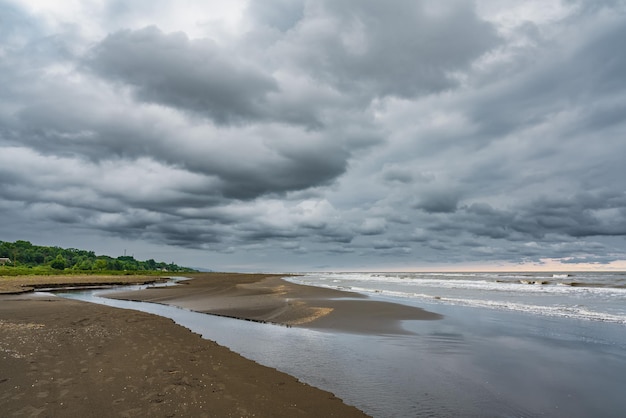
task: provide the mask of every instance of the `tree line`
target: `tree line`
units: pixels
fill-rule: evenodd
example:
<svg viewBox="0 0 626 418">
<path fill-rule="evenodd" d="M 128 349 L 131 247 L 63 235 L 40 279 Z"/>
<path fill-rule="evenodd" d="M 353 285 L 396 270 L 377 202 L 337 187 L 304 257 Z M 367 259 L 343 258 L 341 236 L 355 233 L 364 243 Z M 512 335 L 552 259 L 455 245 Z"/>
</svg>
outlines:
<svg viewBox="0 0 626 418">
<path fill-rule="evenodd" d="M 72 248 L 62 248 L 54 246 L 35 246 L 28 241 L 19 240 L 14 242 L 0 241 L 0 259 L 10 259 L 3 261 L 3 269 L 20 268 L 20 270 L 27 268 L 41 270 L 91 272 L 118 271 L 147 271 L 188 272 L 194 272 L 194 269 L 179 266 L 173 263 L 158 262 L 152 259 L 141 261 L 137 260 L 132 256 L 120 256 L 116 258 L 104 255 L 97 255 L 92 251 L 83 250 Z"/>
</svg>

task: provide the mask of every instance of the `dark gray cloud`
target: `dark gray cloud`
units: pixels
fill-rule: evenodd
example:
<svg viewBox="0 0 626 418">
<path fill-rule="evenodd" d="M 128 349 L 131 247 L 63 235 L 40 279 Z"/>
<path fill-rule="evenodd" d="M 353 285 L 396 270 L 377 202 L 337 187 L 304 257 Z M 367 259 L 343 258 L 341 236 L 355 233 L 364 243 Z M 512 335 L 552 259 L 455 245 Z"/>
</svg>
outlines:
<svg viewBox="0 0 626 418">
<path fill-rule="evenodd" d="M 14 145 L 30 145 L 40 153 L 66 156 L 79 156 L 79 160 L 90 160 L 99 164 L 112 159 L 125 161 L 129 164 L 143 158 L 156 161 L 171 168 L 181 167 L 198 175 L 206 176 L 206 180 L 195 184 L 194 192 L 206 199 L 213 199 L 220 196 L 239 199 L 251 199 L 262 195 L 303 189 L 330 183 L 345 170 L 353 148 L 358 149 L 361 145 L 350 145 L 351 136 L 333 139 L 330 134 L 318 132 L 304 132 L 285 127 L 250 128 L 232 129 L 223 133 L 211 126 L 192 125 L 181 130 L 179 125 L 186 120 L 161 108 L 145 108 L 137 112 L 131 110 L 132 104 L 109 93 L 99 96 L 91 93 L 85 94 L 69 90 L 64 96 L 62 105 L 56 100 L 35 100 L 7 121 L 4 139 Z M 62 86 L 50 85 L 49 90 L 56 91 Z"/>
<path fill-rule="evenodd" d="M 433 191 L 422 193 L 419 199 L 420 200 L 416 207 L 430 213 L 452 213 L 456 211 L 459 203 L 459 195 L 457 192 L 446 190 L 436 190 L 438 191 Z"/>
<path fill-rule="evenodd" d="M 277 29 L 284 32 L 291 29 L 295 26 L 304 18 L 305 4 L 305 0 L 270 0 L 262 3 L 258 2 L 249 2 L 247 8 L 247 14 L 257 25 L 266 26 L 270 28 Z"/>
<path fill-rule="evenodd" d="M 259 118 L 263 114 L 267 93 L 277 90 L 277 84 L 271 76 L 240 57 L 220 47 L 211 39 L 191 40 L 183 33 L 165 34 L 154 26 L 135 31 L 123 31 L 110 35 L 92 49 L 86 64 L 99 75 L 131 86 L 139 100 L 156 103 L 189 110 L 210 118 L 221 124 Z"/>
<path fill-rule="evenodd" d="M 544 123 L 564 112 L 571 111 L 580 112 L 572 125 L 572 133 L 579 132 L 586 124 L 590 131 L 607 128 L 613 123 L 619 123 L 619 118 L 612 117 L 615 106 L 621 107 L 623 96 L 623 74 L 626 69 L 626 54 L 620 46 L 626 33 L 622 18 L 604 20 L 580 34 L 581 20 L 570 21 L 562 30 L 562 39 L 539 39 L 535 42 L 546 47 L 533 47 L 533 61 L 528 61 L 524 56 L 519 58 L 520 66 L 508 82 L 495 83 L 492 87 L 486 88 L 469 111 L 472 118 L 480 127 L 485 140 L 493 140 L 504 135 Z M 602 102 L 611 98 L 619 100 L 612 100 L 611 107 L 607 109 Z M 598 117 L 600 123 L 593 122 Z"/>
<path fill-rule="evenodd" d="M 379 97 L 390 95 L 402 97 L 412 97 L 422 93 L 435 92 L 451 88 L 457 84 L 452 76 L 452 72 L 464 70 L 477 58 L 498 44 L 498 38 L 493 26 L 478 17 L 470 2 L 458 2 L 446 5 L 424 2 L 394 1 L 385 3 L 352 1 L 328 1 L 307 3 L 307 20 L 301 23 L 286 41 L 286 48 L 308 46 L 293 52 L 294 60 L 300 67 L 309 69 L 315 78 L 358 96 Z"/>
<path fill-rule="evenodd" d="M 626 255 L 625 119 L 626 101 L 624 36 L 626 11 L 622 2 L 566 2 L 548 12 L 529 3 L 522 11 L 514 2 L 436 2 L 288 1 L 221 3 L 219 10 L 209 2 L 191 2 L 183 9 L 171 2 L 42 4 L 36 13 L 19 3 L 0 0 L 0 218 L 7 219 L 0 240 L 29 239 L 48 245 L 84 246 L 104 251 L 135 246 L 149 258 L 178 257 L 189 265 L 229 269 L 391 268 L 426 268 L 450 263 L 518 266 L 544 264 L 554 259 L 566 264 L 625 265 Z"/>
</svg>

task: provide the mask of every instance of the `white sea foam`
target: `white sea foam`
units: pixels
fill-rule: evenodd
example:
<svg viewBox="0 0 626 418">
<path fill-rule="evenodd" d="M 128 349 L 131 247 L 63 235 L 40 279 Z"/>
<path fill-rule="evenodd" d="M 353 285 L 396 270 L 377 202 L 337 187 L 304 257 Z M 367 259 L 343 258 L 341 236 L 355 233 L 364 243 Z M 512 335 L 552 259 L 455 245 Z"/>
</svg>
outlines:
<svg viewBox="0 0 626 418">
<path fill-rule="evenodd" d="M 483 308 L 515 311 L 547 316 L 602 321 L 626 324 L 626 288 L 622 287 L 624 275 L 606 275 L 599 277 L 589 274 L 578 274 L 574 277 L 569 274 L 548 274 L 454 273 L 450 274 L 434 273 L 312 273 L 292 280 L 300 283 L 387 297 L 416 300 Z M 577 282 L 572 282 L 575 277 Z"/>
</svg>

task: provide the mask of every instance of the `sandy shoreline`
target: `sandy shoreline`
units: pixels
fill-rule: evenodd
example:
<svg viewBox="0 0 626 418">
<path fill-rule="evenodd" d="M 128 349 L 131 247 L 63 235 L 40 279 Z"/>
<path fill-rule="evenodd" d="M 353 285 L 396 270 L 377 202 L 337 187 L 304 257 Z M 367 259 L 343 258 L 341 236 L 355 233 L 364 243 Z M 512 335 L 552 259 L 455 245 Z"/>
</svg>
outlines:
<svg viewBox="0 0 626 418">
<path fill-rule="evenodd" d="M 175 324 L 171 320 L 154 315 L 54 297 L 38 297 L 31 295 L 0 296 L 0 408 L 3 416 L 117 417 L 176 416 L 212 417 L 245 416 L 277 417 L 310 416 L 365 416 L 360 410 L 346 405 L 332 394 L 304 384 L 288 375 L 246 359 Z"/>
<path fill-rule="evenodd" d="M 5 282 L 0 300 L 0 409 L 7 416 L 123 416 L 189 416 L 208 417 L 247 416 L 285 417 L 302 416 L 367 416 L 356 408 L 346 405 L 332 394 L 302 383 L 293 377 L 249 360 L 176 324 L 169 319 L 145 313 L 54 297 L 22 292 L 31 288 L 117 284 L 121 278 L 89 276 L 78 279 L 71 277 L 25 278 Z M 285 325 L 363 333 L 404 333 L 400 321 L 408 319 L 439 319 L 438 315 L 417 308 L 371 300 L 363 295 L 290 283 L 275 275 L 231 274 L 200 274 L 178 286 L 156 288 L 115 294 L 115 298 L 146 301 L 183 307 L 200 312 Z M 157 278 L 122 277 L 127 283 L 152 282 Z"/>
<path fill-rule="evenodd" d="M 176 416 L 213 417 L 244 416 L 270 417 L 317 416 L 358 417 L 367 415 L 353 407 L 345 404 L 332 394 L 302 383 L 293 377 L 249 360 L 176 324 L 169 319 L 150 314 L 50 296 L 42 297 L 28 292 L 29 288 L 83 285 L 117 284 L 122 278 L 126 283 L 151 282 L 156 278 L 85 276 L 57 277 L 0 278 L 0 371 L 0 410 L 4 416 L 117 417 Z"/>
<path fill-rule="evenodd" d="M 197 276 L 192 280 L 180 282 L 178 286 L 149 288 L 144 290 L 120 293 L 110 296 L 111 298 L 158 303 L 176 306 L 199 312 L 250 320 L 310 328 L 336 330 L 347 332 L 389 334 L 401 334 L 405 332 L 401 325 L 402 320 L 430 320 L 441 319 L 440 315 L 414 307 L 392 303 L 372 300 L 358 293 L 295 284 L 281 279 L 285 276 L 261 274 L 231 274 L 211 273 Z"/>
</svg>

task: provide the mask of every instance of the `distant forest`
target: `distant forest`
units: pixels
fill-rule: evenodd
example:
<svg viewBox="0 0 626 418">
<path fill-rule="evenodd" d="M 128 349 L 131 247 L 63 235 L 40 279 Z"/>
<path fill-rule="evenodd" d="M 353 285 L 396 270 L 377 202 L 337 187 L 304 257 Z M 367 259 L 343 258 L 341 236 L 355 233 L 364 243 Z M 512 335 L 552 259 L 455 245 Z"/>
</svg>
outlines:
<svg viewBox="0 0 626 418">
<path fill-rule="evenodd" d="M 193 272 L 197 270 L 170 263 L 158 262 L 152 259 L 144 261 L 137 260 L 132 256 L 122 256 L 115 258 L 104 255 L 97 255 L 92 251 L 81 250 L 73 248 L 66 249 L 58 247 L 41 246 L 33 245 L 28 241 L 19 240 L 15 242 L 8 242 L 0 241 L 0 276 L 4 273 L 10 274 L 12 270 L 19 270 L 21 275 L 28 269 L 40 274 L 52 274 L 60 272 L 72 273 L 77 272 L 85 273 L 94 272 L 118 272 L 118 274 L 125 272 L 150 272 L 154 271 L 181 272 Z"/>
</svg>

